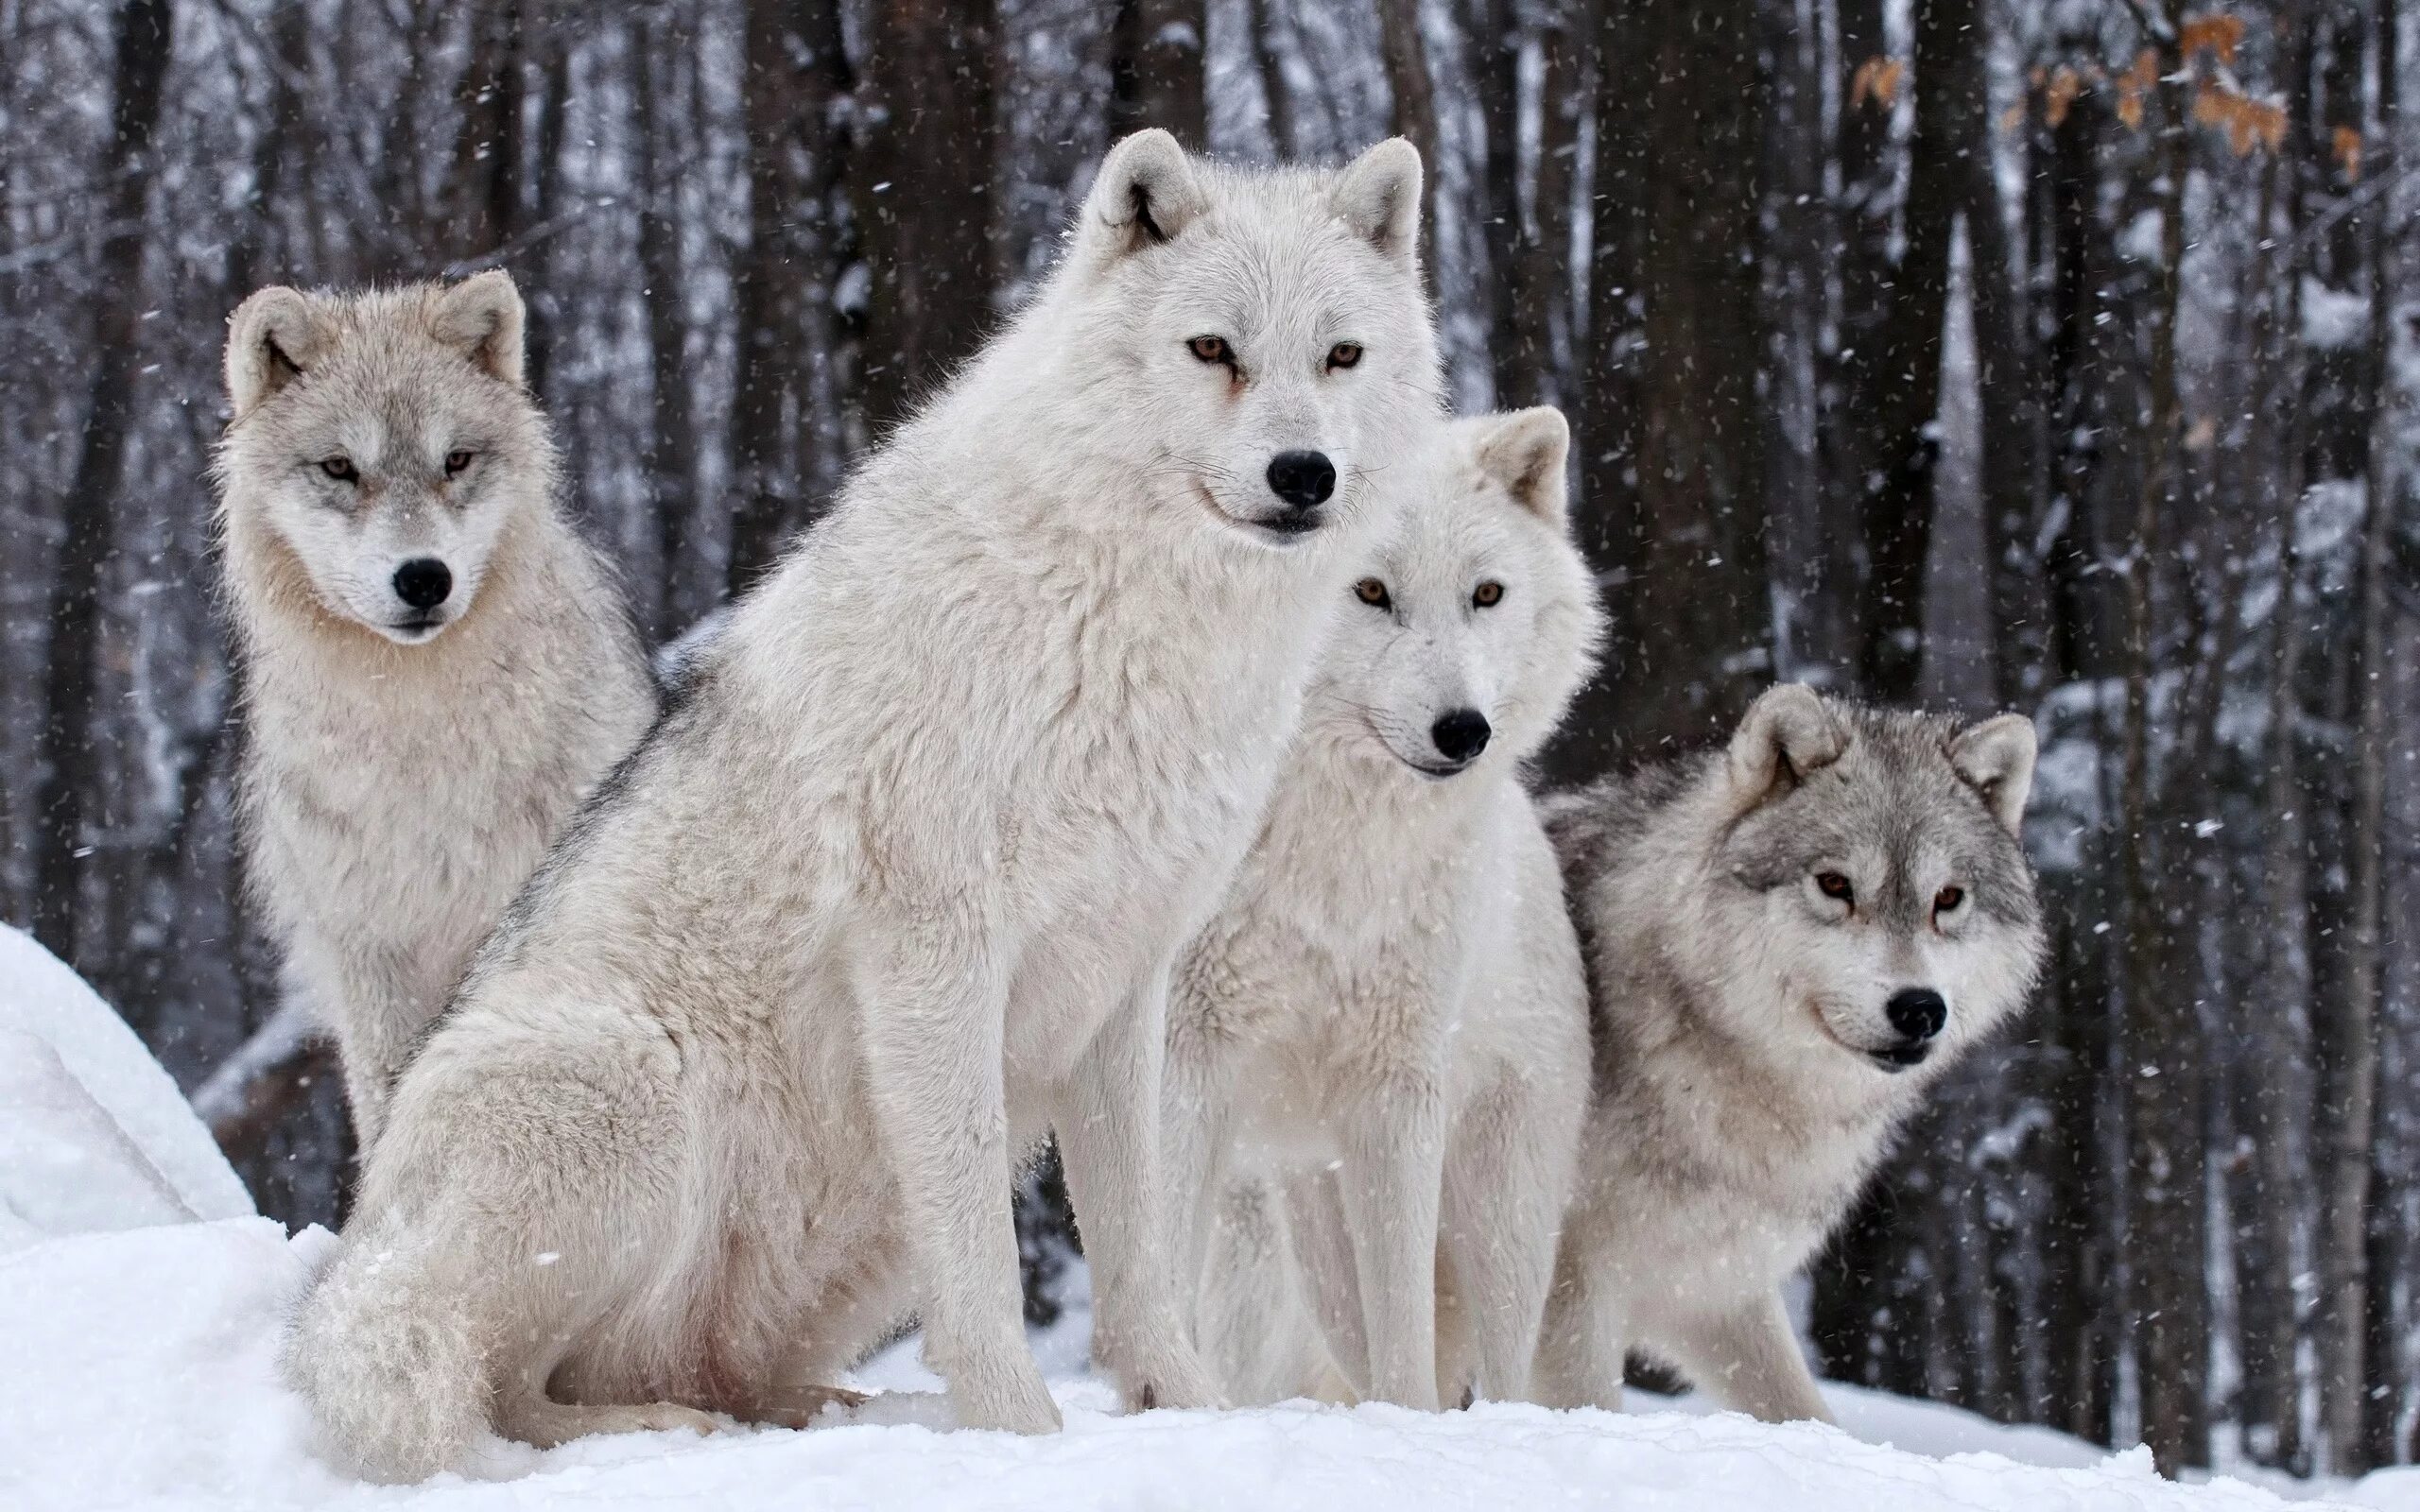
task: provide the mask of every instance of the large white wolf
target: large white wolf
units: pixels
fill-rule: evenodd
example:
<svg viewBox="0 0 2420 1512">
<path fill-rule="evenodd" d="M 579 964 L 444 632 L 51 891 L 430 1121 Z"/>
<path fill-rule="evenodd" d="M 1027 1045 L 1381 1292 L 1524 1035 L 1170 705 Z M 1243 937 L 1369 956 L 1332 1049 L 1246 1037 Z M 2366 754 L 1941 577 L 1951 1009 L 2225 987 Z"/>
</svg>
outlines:
<svg viewBox="0 0 2420 1512">
<path fill-rule="evenodd" d="M 1726 1405 L 1771 1420 L 1829 1418 L 1785 1315 L 1780 1286 L 1823 1243 L 1939 1072 L 2023 1005 L 2044 949 L 2033 883 L 2018 837 L 2036 757 L 2033 726 L 2014 713 L 1963 727 L 1946 717 L 1858 707 L 1787 684 L 1766 692 L 1749 711 L 1726 749 L 1614 778 L 1547 805 L 1591 969 L 1597 1086 L 1537 1368 L 1542 1401 L 1619 1407 L 1625 1350 L 1636 1347 L 1670 1361 Z"/>
<path fill-rule="evenodd" d="M 1472 1393 L 1511 1400 L 1525 1394 L 1587 1091 L 1587 1005 L 1582 969 L 1552 851 L 1521 782 L 1521 764 L 1550 735 L 1591 664 L 1601 624 L 1594 583 L 1565 527 L 1565 421 L 1546 407 L 1452 422 L 1426 456 L 1403 462 L 1415 499 L 1395 538 L 1360 579 L 1307 702 L 1305 725 L 1257 842 L 1219 914 L 1185 955 L 1172 1009 L 1166 1099 L 1174 1186 L 1190 1203 L 1186 1278 L 1202 1288 L 1197 1323 L 1232 1392 L 1276 1398 L 1316 1389 L 1318 1380 L 1263 1373 L 1288 1286 L 1210 1230 L 1223 1217 L 1252 1223 L 1252 1189 L 1280 1191 L 1301 1278 L 1332 1357 L 1356 1392 L 1427 1409 Z"/>
<path fill-rule="evenodd" d="M 1167 972 L 1250 842 L 1355 559 L 1382 523 L 1364 472 L 1403 455 L 1435 420 L 1439 373 L 1416 263 L 1421 163 L 1407 143 L 1385 143 L 1340 172 L 1226 170 L 1148 130 L 1103 162 L 1063 264 L 1032 304 L 857 474 L 838 507 L 686 669 L 677 704 L 527 890 L 403 1078 L 339 1263 L 302 1310 L 288 1366 L 338 1451 L 382 1477 L 417 1477 L 459 1461 L 487 1426 L 541 1445 L 596 1431 L 708 1423 L 701 1411 L 790 1422 L 831 1399 L 824 1385 L 912 1307 L 963 1424 L 1044 1432 L 1060 1419 L 1024 1340 L 1010 1193 L 1015 1159 L 1055 1128 L 1097 1282 L 1098 1344 L 1131 1405 L 1208 1403 L 1216 1395 L 1183 1329 L 1163 1228 L 1157 1114 Z"/>
<path fill-rule="evenodd" d="M 241 788 L 251 885 L 287 951 L 289 973 L 333 1022 L 360 1143 L 374 1143 L 389 1085 L 413 1041 L 453 991 L 470 958 L 585 793 L 635 744 L 656 712 L 652 685 L 617 582 L 557 507 L 558 461 L 543 417 L 523 387 L 523 302 L 500 270 L 459 283 L 343 296 L 266 287 L 233 314 L 224 365 L 233 418 L 216 455 L 225 585 L 242 657 L 248 726 Z"/>
</svg>

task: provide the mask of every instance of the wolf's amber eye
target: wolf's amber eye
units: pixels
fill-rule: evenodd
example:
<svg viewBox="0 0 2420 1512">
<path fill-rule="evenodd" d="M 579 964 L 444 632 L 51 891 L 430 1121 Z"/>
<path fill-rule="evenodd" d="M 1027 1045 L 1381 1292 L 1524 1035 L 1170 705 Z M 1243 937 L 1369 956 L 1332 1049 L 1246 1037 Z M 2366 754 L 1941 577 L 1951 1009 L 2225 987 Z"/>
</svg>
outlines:
<svg viewBox="0 0 2420 1512">
<path fill-rule="evenodd" d="M 1819 890 L 1826 897 L 1847 903 L 1853 903 L 1854 892 L 1850 880 L 1842 874 L 1832 871 L 1818 873 L 1815 879 Z"/>
<path fill-rule="evenodd" d="M 1357 583 L 1355 593 L 1361 603 L 1376 608 L 1386 609 L 1391 607 L 1391 596 L 1386 586 L 1379 578 L 1366 577 Z"/>
<path fill-rule="evenodd" d="M 1188 343 L 1189 350 L 1198 359 L 1205 363 L 1218 364 L 1228 363 L 1233 360 L 1233 352 L 1225 339 L 1216 335 L 1202 335 L 1192 338 Z"/>
<path fill-rule="evenodd" d="M 1473 605 L 1481 608 L 1494 607 L 1501 602 L 1504 594 L 1503 585 L 1499 581 L 1488 580 L 1478 584 L 1472 596 Z"/>
<path fill-rule="evenodd" d="M 349 458 L 342 456 L 333 456 L 321 460 L 319 465 L 326 475 L 337 480 L 346 482 L 358 482 L 358 474 L 354 465 Z"/>
<path fill-rule="evenodd" d="M 1950 885 L 1939 890 L 1934 901 L 1934 909 L 1937 914 L 1953 912 L 1962 904 L 1964 894 L 1962 888 Z"/>
<path fill-rule="evenodd" d="M 475 457 L 475 454 L 468 450 L 458 450 L 448 454 L 444 461 L 445 472 L 449 477 L 458 475 L 470 466 Z"/>
<path fill-rule="evenodd" d="M 1363 348 L 1357 343 L 1345 342 L 1336 344 L 1327 355 L 1327 366 L 1330 371 L 1350 369 L 1357 365 L 1363 354 Z"/>
</svg>

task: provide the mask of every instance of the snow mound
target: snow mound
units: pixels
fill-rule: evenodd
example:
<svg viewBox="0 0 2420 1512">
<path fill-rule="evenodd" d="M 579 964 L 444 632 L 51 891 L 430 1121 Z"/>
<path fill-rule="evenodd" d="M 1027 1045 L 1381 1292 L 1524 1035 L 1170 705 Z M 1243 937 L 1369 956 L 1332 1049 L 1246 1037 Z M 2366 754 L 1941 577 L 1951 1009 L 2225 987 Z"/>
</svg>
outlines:
<svg viewBox="0 0 2420 1512">
<path fill-rule="evenodd" d="M 176 1086 L 125 1023 L 72 970 L 26 935 L 0 925 L 0 1254 L 46 1237 L 183 1221 L 246 1216 L 255 1211 L 250 1196 Z"/>
<path fill-rule="evenodd" d="M 292 1506 L 799 1509 L 1252 1508 L 1253 1512 L 1613 1507 L 1685 1512 L 1823 1512 L 1886 1507 L 1893 1512 L 2143 1512 L 2278 1508 L 2274 1494 L 2236 1481 L 2180 1486 L 2156 1478 L 2143 1451 L 2108 1458 L 2055 1435 L 1997 1429 L 1962 1413 L 1849 1392 L 1834 1399 L 1856 1432 L 1882 1431 L 1896 1449 L 1816 1424 L 1768 1427 L 1736 1417 L 1671 1412 L 1618 1416 L 1492 1405 L 1448 1414 L 1293 1404 L 1248 1412 L 1114 1415 L 1108 1386 L 1080 1373 L 1083 1316 L 1036 1340 L 1068 1419 L 1064 1434 L 1034 1438 L 946 1430 L 948 1412 L 907 1345 L 872 1361 L 856 1383 L 892 1388 L 846 1423 L 803 1432 L 736 1430 L 706 1438 L 675 1434 L 589 1439 L 548 1452 L 497 1444 L 479 1481 L 447 1475 L 409 1489 L 362 1487 L 311 1457 L 305 1411 L 274 1373 L 281 1322 L 335 1242 L 317 1228 L 288 1241 L 272 1222 L 252 1218 L 54 1240 L 0 1259 L 0 1504 L 21 1512 L 99 1506 L 268 1509 Z"/>
</svg>

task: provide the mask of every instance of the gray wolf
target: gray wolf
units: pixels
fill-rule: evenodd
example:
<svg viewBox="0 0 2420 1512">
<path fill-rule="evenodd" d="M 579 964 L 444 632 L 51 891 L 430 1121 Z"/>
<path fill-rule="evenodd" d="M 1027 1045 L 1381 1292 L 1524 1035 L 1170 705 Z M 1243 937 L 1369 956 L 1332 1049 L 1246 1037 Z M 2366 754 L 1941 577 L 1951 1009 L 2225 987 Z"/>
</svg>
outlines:
<svg viewBox="0 0 2420 1512">
<path fill-rule="evenodd" d="M 1429 1409 L 1475 1392 L 1510 1400 L 1525 1393 L 1587 1089 L 1585 982 L 1553 854 L 1521 781 L 1521 765 L 1551 733 L 1592 663 L 1601 622 L 1593 581 L 1567 531 L 1564 482 L 1568 430 L 1559 412 L 1543 408 L 1452 422 L 1428 458 L 1405 460 L 1414 499 L 1396 536 L 1359 577 L 1310 695 L 1304 727 L 1253 849 L 1217 919 L 1187 952 L 1172 1009 L 1166 1094 L 1174 1188 L 1191 1198 L 1187 1275 L 1203 1292 L 1198 1327 L 1220 1345 L 1231 1391 L 1288 1396 L 1317 1388 L 1316 1380 L 1276 1381 L 1242 1359 L 1284 1329 L 1268 1309 L 1288 1288 L 1218 1260 L 1217 1223 L 1254 1224 L 1254 1192 L 1283 1190 L 1284 1219 L 1327 1351 L 1356 1394 Z M 1448 1332 L 1440 1366 L 1440 1296 Z"/>
<path fill-rule="evenodd" d="M 1243 172 L 1188 157 L 1165 131 L 1124 140 L 1099 168 L 1063 261 L 1032 303 L 854 476 L 836 509 L 698 651 L 668 713 L 525 891 L 403 1076 L 338 1262 L 302 1308 L 285 1360 L 335 1452 L 389 1480 L 459 1465 L 488 1428 L 542 1446 L 591 1432 L 713 1425 L 711 1415 L 802 1422 L 838 1396 L 827 1383 L 912 1309 L 962 1425 L 1041 1433 L 1060 1420 L 1023 1335 L 1011 1186 L 1017 1160 L 1055 1129 L 1096 1281 L 1096 1347 L 1130 1406 L 1210 1404 L 1217 1396 L 1182 1325 L 1166 1253 L 1157 1121 L 1167 972 L 1251 841 L 1356 556 L 1384 523 L 1368 470 L 1403 454 L 1437 412 L 1438 363 L 1416 263 L 1421 164 L 1408 143 L 1381 144 L 1340 171 Z"/>
<path fill-rule="evenodd" d="M 248 733 L 240 785 L 251 887 L 287 952 L 289 977 L 332 1020 L 360 1143 L 376 1141 L 390 1083 L 413 1040 L 445 1003 L 472 955 L 583 797 L 636 742 L 655 714 L 655 694 L 617 582 L 558 507 L 558 460 L 543 417 L 522 384 L 524 306 L 509 276 L 491 271 L 461 283 L 347 295 L 265 287 L 232 317 L 224 369 L 233 417 L 216 457 L 225 589 L 241 657 Z"/>
<path fill-rule="evenodd" d="M 1785 1314 L 1780 1286 L 1821 1246 L 1940 1073 L 2022 1005 L 2045 949 L 2034 886 L 2018 837 L 2036 757 L 2032 724 L 2012 713 L 1965 727 L 1939 715 L 1862 708 L 1787 684 L 1767 691 L 1747 713 L 1726 750 L 1612 778 L 1547 805 L 1592 976 L 1595 1091 L 1539 1358 L 1540 1400 L 1618 1408 L 1626 1349 L 1663 1357 L 1728 1406 L 1768 1420 L 1829 1418 Z"/>
</svg>

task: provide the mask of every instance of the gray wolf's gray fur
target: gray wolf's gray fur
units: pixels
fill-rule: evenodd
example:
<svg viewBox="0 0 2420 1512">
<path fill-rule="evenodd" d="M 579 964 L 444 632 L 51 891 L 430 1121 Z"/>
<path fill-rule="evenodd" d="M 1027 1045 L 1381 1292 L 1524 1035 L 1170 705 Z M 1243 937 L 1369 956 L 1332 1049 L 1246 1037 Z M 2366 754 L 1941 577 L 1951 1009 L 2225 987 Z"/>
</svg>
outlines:
<svg viewBox="0 0 2420 1512">
<path fill-rule="evenodd" d="M 286 951 L 290 974 L 333 1022 L 360 1143 L 375 1143 L 390 1082 L 414 1040 L 448 998 L 471 956 L 582 797 L 635 743 L 654 713 L 654 694 L 616 582 L 557 507 L 558 461 L 543 418 L 522 386 L 522 302 L 508 276 L 493 271 L 458 284 L 347 295 L 265 288 L 233 314 L 224 365 L 233 418 L 216 459 L 226 589 L 243 664 L 248 732 L 241 788 L 251 885 Z M 409 560 L 441 562 L 452 587 L 435 607 L 407 605 L 394 587 L 399 566 Z"/>
<path fill-rule="evenodd" d="M 1358 585 L 1309 697 L 1305 724 L 1256 844 L 1219 916 L 1186 954 L 1172 1014 L 1167 1094 L 1173 1183 L 1190 1211 L 1186 1278 L 1201 1289 L 1197 1324 L 1235 1395 L 1273 1398 L 1323 1389 L 1317 1362 L 1269 1364 L 1268 1344 L 1301 1323 L 1282 1311 L 1297 1290 L 1269 1256 L 1276 1211 L 1259 1194 L 1278 1190 L 1306 1299 L 1333 1360 L 1356 1393 L 1427 1409 L 1472 1393 L 1514 1400 L 1525 1394 L 1587 1089 L 1585 983 L 1553 855 L 1520 779 L 1521 764 L 1549 736 L 1592 662 L 1600 616 L 1586 565 L 1567 535 L 1564 478 L 1569 431 L 1553 409 L 1454 421 L 1426 455 L 1400 463 L 1412 507 Z M 1487 743 L 1473 756 L 1447 720 L 1483 717 Z"/>
<path fill-rule="evenodd" d="M 1055 1128 L 1096 1282 L 1096 1348 L 1131 1405 L 1208 1405 L 1217 1396 L 1183 1327 L 1163 1226 L 1158 1123 L 1167 972 L 1248 848 L 1357 558 L 1385 524 L 1365 472 L 1406 453 L 1437 414 L 1437 362 L 1417 266 L 1419 157 L 1396 141 L 1335 172 L 1242 172 L 1194 160 L 1156 130 L 1125 140 L 1103 162 L 1062 265 L 1031 305 L 856 474 L 834 512 L 700 650 L 680 699 L 524 894 L 402 1079 L 335 1269 L 303 1307 L 285 1361 L 336 1452 L 388 1479 L 461 1465 L 490 1427 L 540 1445 L 596 1431 L 712 1425 L 706 1413 L 798 1422 L 835 1398 L 827 1383 L 912 1308 L 962 1424 L 1045 1432 L 1060 1418 L 1025 1341 L 1010 1194 L 1015 1160 Z M 1333 459 L 1334 494 L 1309 510 L 1280 492 L 1273 458 L 1314 449 Z"/>
<path fill-rule="evenodd" d="M 2009 714 L 1965 728 L 1941 716 L 1859 708 L 1788 684 L 1767 692 L 1747 713 L 1727 750 L 1609 780 L 1550 801 L 1547 812 L 1591 968 L 1596 1090 L 1539 1359 L 1539 1397 L 1549 1404 L 1619 1406 L 1624 1351 L 1636 1347 L 1674 1364 L 1727 1405 L 1770 1420 L 1828 1417 L 1785 1315 L 1779 1287 L 1823 1244 L 1940 1071 L 2023 1005 L 2044 951 L 2033 883 L 2018 837 L 2036 752 L 2031 723 Z"/>
</svg>

